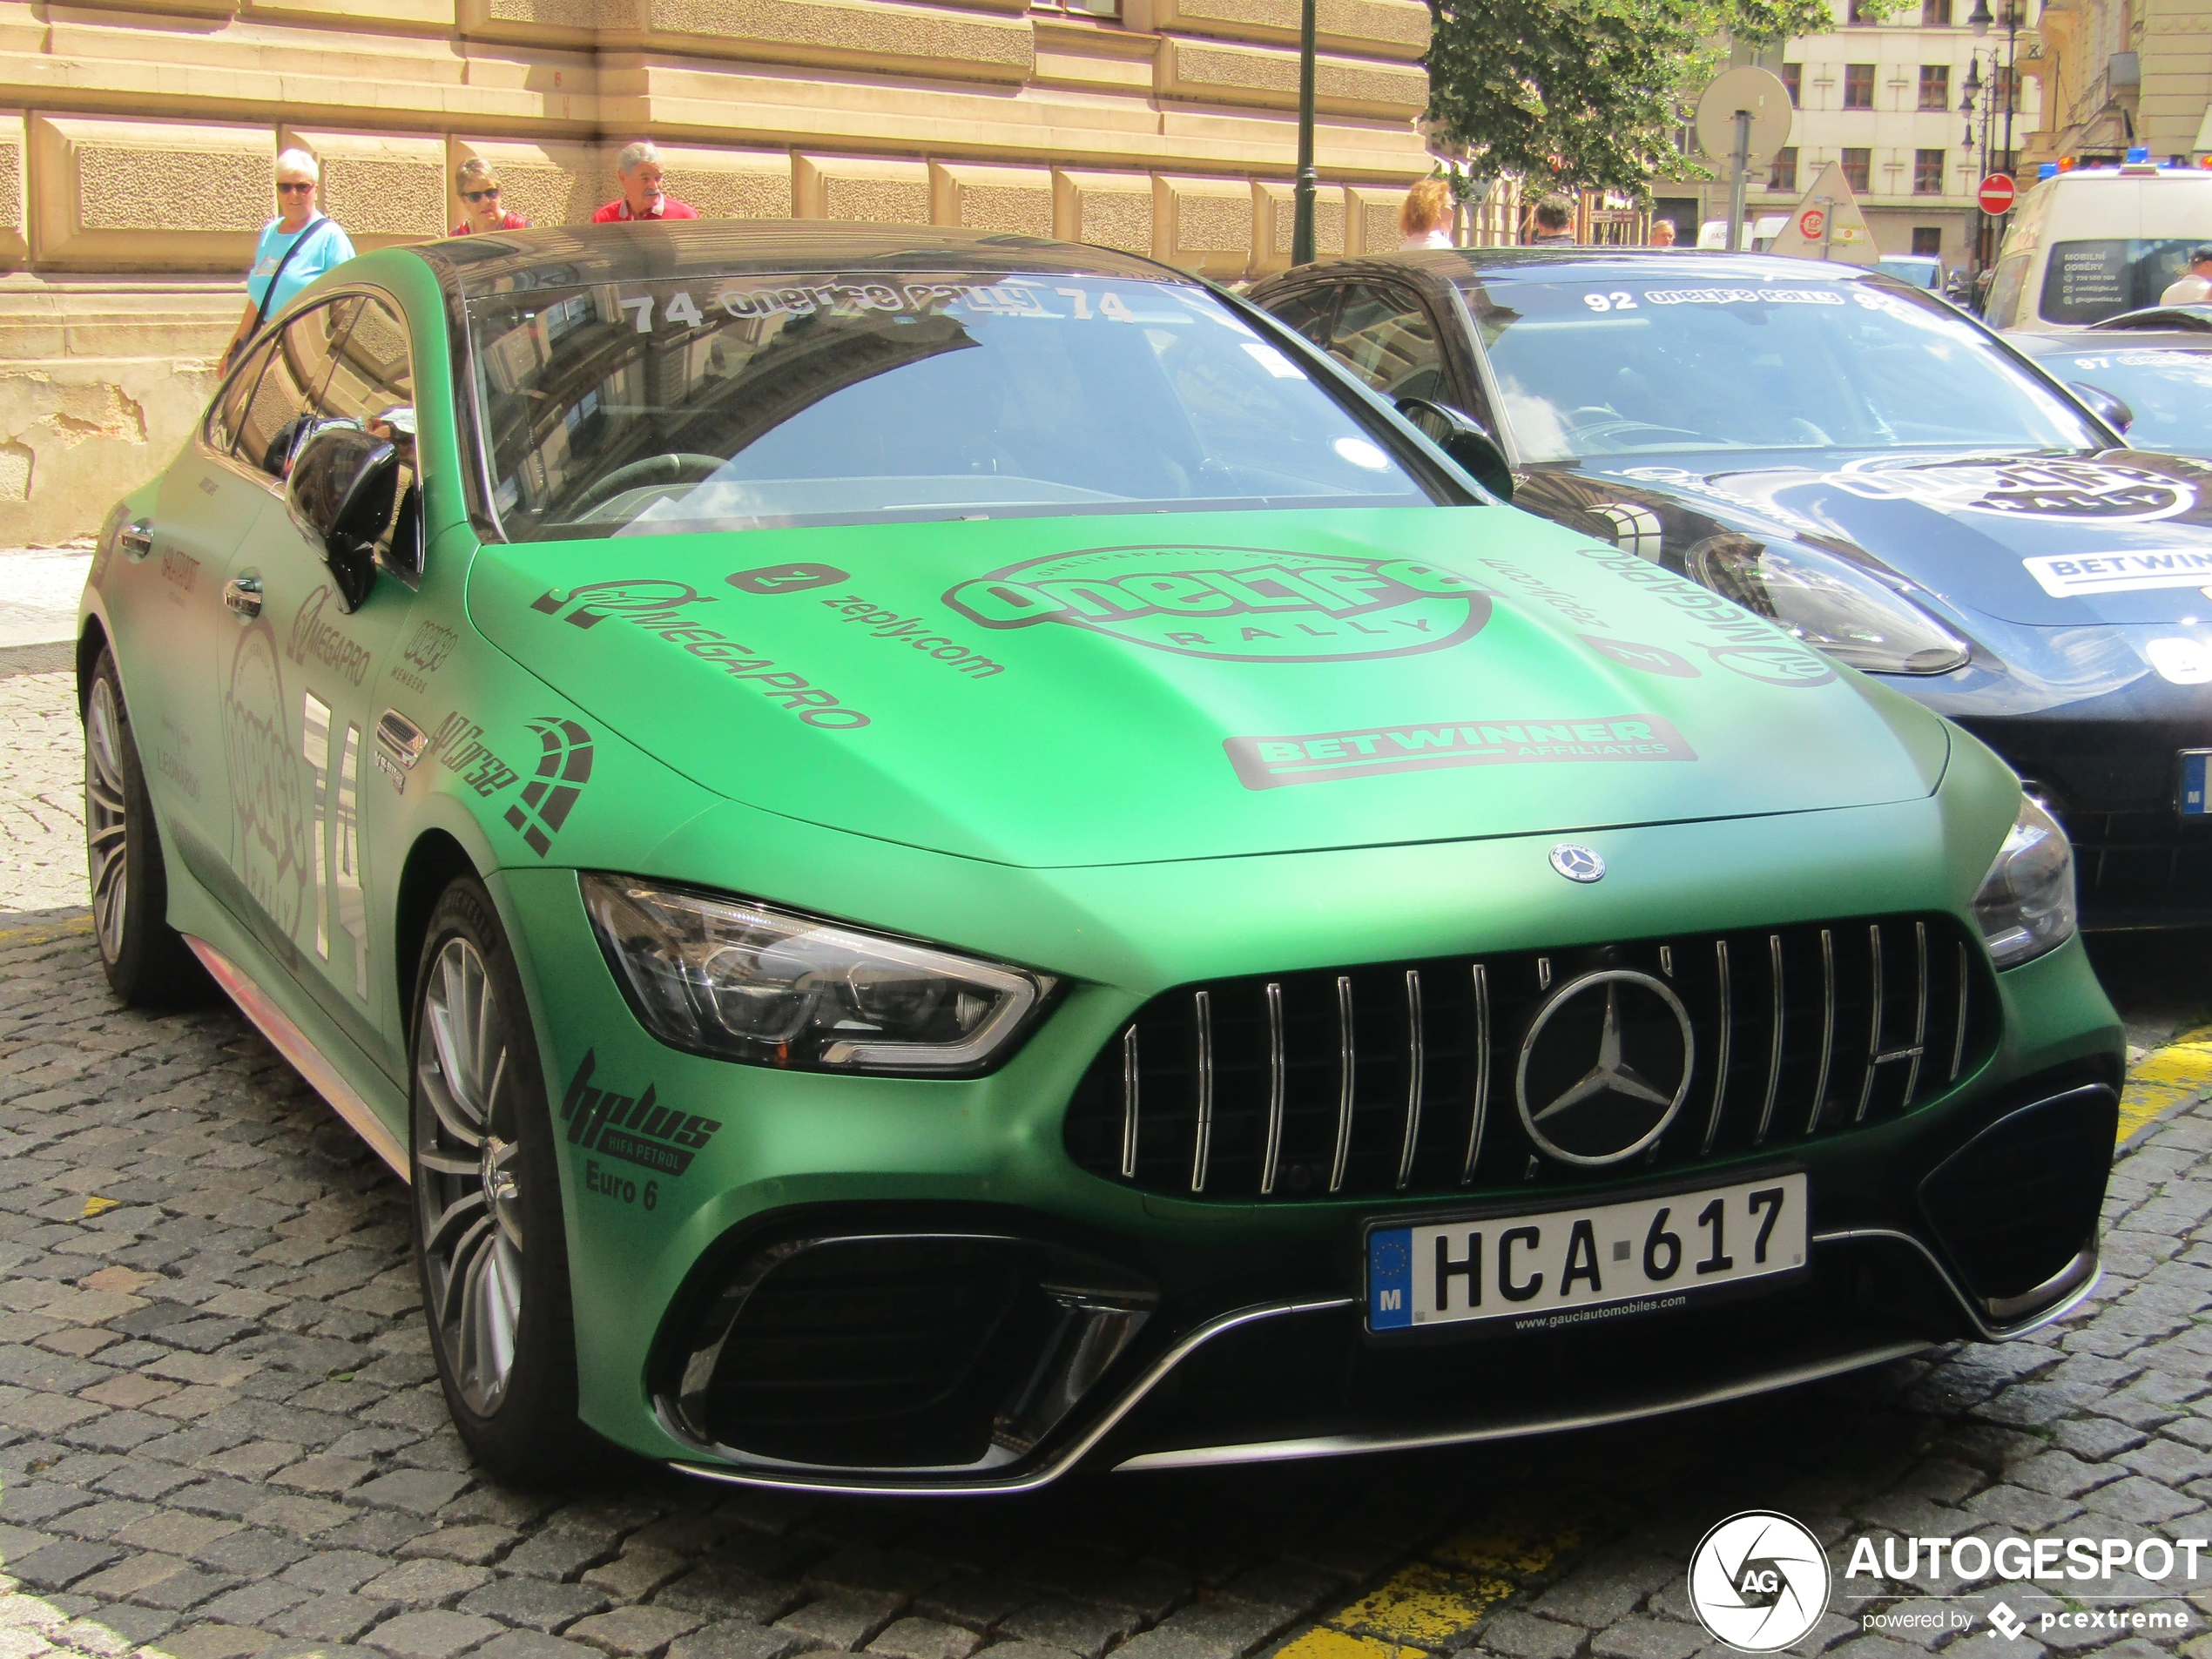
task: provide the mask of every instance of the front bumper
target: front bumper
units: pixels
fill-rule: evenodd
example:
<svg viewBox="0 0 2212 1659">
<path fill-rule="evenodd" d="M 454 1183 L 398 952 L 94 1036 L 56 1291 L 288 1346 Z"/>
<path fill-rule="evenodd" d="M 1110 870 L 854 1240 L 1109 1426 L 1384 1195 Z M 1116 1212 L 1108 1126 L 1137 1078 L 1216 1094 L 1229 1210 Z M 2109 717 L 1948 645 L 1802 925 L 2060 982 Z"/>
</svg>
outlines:
<svg viewBox="0 0 2212 1659">
<path fill-rule="evenodd" d="M 1640 1363 L 1676 1339 L 1650 1320 L 1549 1338 L 1447 1345 L 1403 1360 L 1359 1335 L 1359 1230 L 1397 1203 L 1388 1196 L 1271 1204 L 1134 1190 L 1078 1168 L 1062 1133 L 1069 1104 L 1092 1059 L 1157 992 L 1214 976 L 1453 954 L 1475 937 L 1501 950 L 1888 912 L 1963 914 L 2018 798 L 1985 756 L 1994 785 L 1850 813 L 1583 833 L 1613 868 L 1595 889 L 1559 881 L 1524 843 L 1483 840 L 1172 866 L 1028 873 L 872 846 L 873 864 L 813 858 L 852 897 L 840 900 L 771 870 L 740 876 L 722 826 L 707 820 L 655 853 L 656 873 L 857 918 L 1066 974 L 1069 992 L 1020 1051 L 988 1076 L 939 1082 L 783 1072 L 682 1055 L 647 1036 L 625 1006 L 584 920 L 573 871 L 502 871 L 559 1122 L 583 1417 L 641 1456 L 753 1481 L 867 1490 L 998 1490 L 1040 1483 L 1072 1467 L 1228 1454 L 1218 1447 L 1330 1447 L 1514 1433 L 1677 1406 L 1888 1358 L 1915 1344 L 2004 1333 L 2064 1305 L 2068 1279 L 2026 1312 L 1999 1317 L 1918 1205 L 1917 1186 L 1984 1128 L 2039 1099 L 2120 1081 L 2122 1035 L 2077 942 L 1998 976 L 1999 1032 L 1986 1057 L 1923 1107 L 1784 1152 L 1810 1180 L 1816 1232 L 1816 1271 L 1789 1291 L 1686 1313 L 1678 1328 L 1716 1333 L 1672 1366 Z M 765 1436 L 683 1405 L 709 1389 L 719 1357 L 699 1362 L 701 1323 L 763 1256 L 809 1239 L 949 1238 L 954 1253 L 1017 1252 L 1016 1288 L 988 1259 L 959 1261 L 973 1365 L 919 1340 L 900 1360 L 946 1400 L 966 1399 L 911 1445 L 864 1399 L 827 1432 L 782 1399 L 780 1426 Z M 650 1087 L 658 1105 L 708 1125 L 694 1147 L 585 1146 L 577 1134 L 597 1091 L 640 1098 Z M 1629 1393 L 1568 1387 L 1578 1353 L 1588 1375 L 1636 1373 Z M 1763 1167 L 1750 1150 L 1699 1167 L 1717 1185 Z M 831 1301 L 869 1290 L 867 1272 L 807 1290 Z M 1521 1188 L 1487 1178 L 1470 1200 L 1518 1199 Z M 2085 1224 L 2038 1283 L 2090 1247 Z M 2101 1190 L 2110 1130 L 2085 1166 Z M 1577 1183 L 1568 1204 L 1608 1190 Z"/>
<path fill-rule="evenodd" d="M 1810 1270 L 1778 1291 L 1533 1334 L 1433 1331 L 1381 1339 L 1366 1332 L 1354 1248 L 1325 1244 L 1271 1259 L 1077 1233 L 1046 1217 L 968 1206 L 834 1206 L 762 1218 L 703 1261 L 664 1329 L 649 1384 L 660 1423 L 691 1450 L 671 1461 L 689 1474 L 744 1483 L 867 1493 L 1031 1490 L 1081 1467 L 1140 1470 L 1298 1459 L 1499 1439 L 1656 1415 L 1799 1384 L 1904 1356 L 1944 1340 L 2014 1337 L 2060 1316 L 2089 1293 L 2117 1096 L 2108 1081 L 2082 1081 L 2034 1100 L 1927 1113 L 1868 1146 L 1830 1146 L 1805 1158 L 1815 1219 Z M 995 1257 L 1001 1294 L 962 1295 L 978 1265 Z"/>
</svg>

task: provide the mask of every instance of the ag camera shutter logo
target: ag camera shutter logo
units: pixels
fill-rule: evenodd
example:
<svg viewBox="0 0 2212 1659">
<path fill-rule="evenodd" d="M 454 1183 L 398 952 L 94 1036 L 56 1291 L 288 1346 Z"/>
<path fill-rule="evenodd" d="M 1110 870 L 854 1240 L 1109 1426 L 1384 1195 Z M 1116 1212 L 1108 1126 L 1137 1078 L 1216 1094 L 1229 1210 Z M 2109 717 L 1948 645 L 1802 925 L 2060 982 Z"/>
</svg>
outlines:
<svg viewBox="0 0 2212 1659">
<path fill-rule="evenodd" d="M 1802 1640 L 1827 1610 L 1832 1584 L 1827 1558 L 1818 1541 L 1799 1522 L 1773 1511 L 1745 1511 L 1723 1521 L 1706 1534 L 1691 1557 L 1688 1584 L 1689 1598 L 1702 1624 L 1717 1641 L 1741 1652 L 1770 1654 Z"/>
</svg>

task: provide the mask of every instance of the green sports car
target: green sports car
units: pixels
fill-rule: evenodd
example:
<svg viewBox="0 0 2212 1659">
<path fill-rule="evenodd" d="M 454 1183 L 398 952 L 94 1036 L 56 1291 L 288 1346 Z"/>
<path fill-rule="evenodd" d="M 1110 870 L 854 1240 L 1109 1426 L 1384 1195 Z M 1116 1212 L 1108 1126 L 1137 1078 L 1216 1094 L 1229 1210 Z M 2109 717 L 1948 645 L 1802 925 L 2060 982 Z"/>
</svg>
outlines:
<svg viewBox="0 0 2212 1659">
<path fill-rule="evenodd" d="M 1265 315 L 1163 266 L 1095 248 L 921 229 L 702 222 L 487 235 L 359 258 L 309 288 L 246 353 L 174 463 L 111 516 L 85 591 L 79 648 L 95 931 L 116 992 L 155 1005 L 216 981 L 413 1188 L 423 1303 L 452 1415 L 482 1464 L 527 1475 L 605 1440 L 705 1477 L 844 1490 L 1020 1490 L 1078 1467 L 1156 1468 L 1470 1440 L 1670 1410 L 2040 1325 L 2089 1291 L 2124 1049 L 2081 950 L 2065 837 L 1981 744 L 1700 586 L 1500 502 L 1480 433 L 1406 420 Z"/>
</svg>

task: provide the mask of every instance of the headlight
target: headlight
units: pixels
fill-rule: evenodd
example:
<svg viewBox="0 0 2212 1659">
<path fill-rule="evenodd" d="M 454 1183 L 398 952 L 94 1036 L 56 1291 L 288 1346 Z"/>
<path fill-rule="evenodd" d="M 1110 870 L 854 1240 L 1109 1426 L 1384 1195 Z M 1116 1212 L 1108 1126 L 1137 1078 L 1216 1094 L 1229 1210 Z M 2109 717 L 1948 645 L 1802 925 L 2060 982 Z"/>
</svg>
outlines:
<svg viewBox="0 0 2212 1659">
<path fill-rule="evenodd" d="M 2047 811 L 2033 799 L 2024 796 L 2016 819 L 1973 900 L 1976 918 L 1996 966 L 2001 969 L 2027 962 L 2061 944 L 2077 930 L 2074 880 L 2070 846 L 2063 830 Z"/>
<path fill-rule="evenodd" d="M 583 897 L 599 941 L 643 1024 L 670 1045 L 720 1058 L 788 1069 L 911 1073 L 970 1073 L 991 1064 L 1053 987 L 1052 978 L 841 926 L 752 901 L 661 887 L 639 880 L 589 873 L 582 877 Z"/>
<path fill-rule="evenodd" d="M 1690 577 L 1780 625 L 1803 642 L 1864 671 L 1927 676 L 1952 671 L 1969 661 L 1970 647 L 1918 606 L 1843 562 L 1820 560 L 1732 534 L 1712 536 L 1691 548 L 1686 562 Z"/>
</svg>

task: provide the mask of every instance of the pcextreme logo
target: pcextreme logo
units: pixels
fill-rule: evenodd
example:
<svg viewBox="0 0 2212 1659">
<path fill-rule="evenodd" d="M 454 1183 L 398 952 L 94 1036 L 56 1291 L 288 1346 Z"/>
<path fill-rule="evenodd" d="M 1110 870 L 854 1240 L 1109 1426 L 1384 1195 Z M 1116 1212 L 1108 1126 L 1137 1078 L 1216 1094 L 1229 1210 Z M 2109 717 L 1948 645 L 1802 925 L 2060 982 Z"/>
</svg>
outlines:
<svg viewBox="0 0 2212 1659">
<path fill-rule="evenodd" d="M 1491 597 L 1467 578 L 1418 562 L 1205 545 L 1162 544 L 1088 550 L 1029 561 L 961 583 L 943 596 L 948 605 L 982 627 L 1008 630 L 1054 622 L 1108 634 L 1129 643 L 1184 655 L 1233 661 L 1297 663 L 1394 657 L 1443 649 L 1474 637 L 1490 619 Z"/>
</svg>

